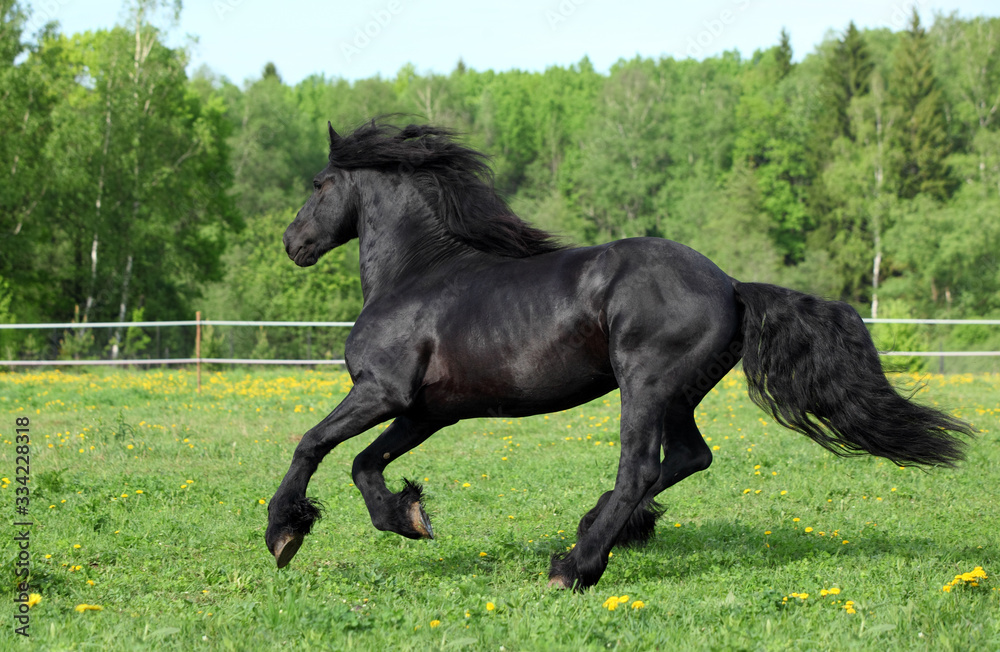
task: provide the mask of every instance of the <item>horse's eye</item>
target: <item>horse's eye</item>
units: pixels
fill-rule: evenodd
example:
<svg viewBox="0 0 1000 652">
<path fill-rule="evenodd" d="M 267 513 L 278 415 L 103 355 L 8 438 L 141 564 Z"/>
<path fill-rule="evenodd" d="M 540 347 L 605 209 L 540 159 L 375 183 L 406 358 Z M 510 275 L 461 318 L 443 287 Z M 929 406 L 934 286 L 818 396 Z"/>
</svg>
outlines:
<svg viewBox="0 0 1000 652">
<path fill-rule="evenodd" d="M 320 189 L 322 184 L 319 181 L 315 180 L 313 182 L 313 186 L 315 190 L 319 190 Z"/>
</svg>

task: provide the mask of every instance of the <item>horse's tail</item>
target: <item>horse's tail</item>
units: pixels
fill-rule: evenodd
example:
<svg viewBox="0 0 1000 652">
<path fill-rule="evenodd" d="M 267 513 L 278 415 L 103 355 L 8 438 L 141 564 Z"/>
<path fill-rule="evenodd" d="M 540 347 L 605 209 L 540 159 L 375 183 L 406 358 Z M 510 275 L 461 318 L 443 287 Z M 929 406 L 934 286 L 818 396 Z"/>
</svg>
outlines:
<svg viewBox="0 0 1000 652">
<path fill-rule="evenodd" d="M 825 300 L 774 285 L 734 282 L 735 293 L 743 308 L 743 365 L 751 399 L 781 424 L 804 434 L 837 455 L 868 453 L 888 459 L 900 465 L 909 464 L 953 466 L 964 458 L 965 441 L 954 433 L 971 436 L 974 432 L 967 423 L 898 395 L 884 374 L 878 352 L 859 314 L 847 303 Z"/>
</svg>

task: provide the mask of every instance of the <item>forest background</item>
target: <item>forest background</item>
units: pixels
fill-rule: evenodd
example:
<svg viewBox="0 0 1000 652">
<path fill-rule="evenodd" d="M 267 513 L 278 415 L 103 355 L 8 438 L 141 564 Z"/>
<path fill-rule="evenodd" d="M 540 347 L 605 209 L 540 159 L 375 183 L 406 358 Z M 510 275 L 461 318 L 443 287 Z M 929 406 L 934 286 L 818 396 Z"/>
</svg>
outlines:
<svg viewBox="0 0 1000 652">
<path fill-rule="evenodd" d="M 459 60 L 450 74 L 422 73 L 407 64 L 393 78 L 345 79 L 316 75 L 288 85 L 273 64 L 241 87 L 205 68 L 186 74 L 187 51 L 166 45 L 169 27 L 150 19 L 161 2 L 133 2 L 120 27 L 69 35 L 53 24 L 27 35 L 28 13 L 17 1 L 0 2 L 0 323 L 119 321 L 122 329 L 0 332 L 0 358 L 188 356 L 193 346 L 193 331 L 128 328 L 129 321 L 203 318 L 261 320 L 354 320 L 362 306 L 356 242 L 332 251 L 312 270 L 297 269 L 282 251 L 281 234 L 310 192 L 312 176 L 326 164 L 328 119 L 342 133 L 377 115 L 400 114 L 393 121 L 434 123 L 461 132 L 466 143 L 493 156 L 496 187 L 522 217 L 574 244 L 588 245 L 631 236 L 669 237 L 703 252 L 736 279 L 772 282 L 852 303 L 864 317 L 1000 318 L 1000 17 L 912 16 L 907 30 L 840 27 L 799 62 L 794 62 L 787 32 L 775 36 L 775 45 L 746 57 L 735 51 L 704 59 L 633 58 L 599 74 L 588 59 L 542 72 L 473 70 Z M 340 358 L 346 330 L 217 329 L 206 332 L 203 354 Z M 876 331 L 880 346 L 897 350 L 1000 350 L 1000 328 L 986 326 L 934 327 L 905 325 Z M 997 359 L 969 360 L 962 369 L 994 369 Z M 915 357 L 902 364 L 919 370 L 935 363 Z"/>
</svg>

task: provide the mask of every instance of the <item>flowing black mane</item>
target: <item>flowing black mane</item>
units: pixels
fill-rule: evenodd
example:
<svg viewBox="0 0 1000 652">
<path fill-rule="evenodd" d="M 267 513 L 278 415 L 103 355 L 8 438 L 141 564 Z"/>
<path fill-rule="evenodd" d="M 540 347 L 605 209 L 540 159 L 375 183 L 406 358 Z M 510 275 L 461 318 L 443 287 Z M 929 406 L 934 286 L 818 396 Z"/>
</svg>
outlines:
<svg viewBox="0 0 1000 652">
<path fill-rule="evenodd" d="M 371 168 L 401 172 L 411 175 L 418 188 L 436 209 L 445 229 L 458 240 L 479 250 L 503 256 L 519 258 L 556 251 L 564 248 L 550 234 L 529 225 L 518 217 L 494 190 L 492 173 L 487 155 L 454 142 L 452 131 L 424 125 L 411 125 L 401 128 L 372 121 L 359 128 L 350 135 L 332 140 L 329 158 L 331 166 L 343 169 Z"/>
</svg>

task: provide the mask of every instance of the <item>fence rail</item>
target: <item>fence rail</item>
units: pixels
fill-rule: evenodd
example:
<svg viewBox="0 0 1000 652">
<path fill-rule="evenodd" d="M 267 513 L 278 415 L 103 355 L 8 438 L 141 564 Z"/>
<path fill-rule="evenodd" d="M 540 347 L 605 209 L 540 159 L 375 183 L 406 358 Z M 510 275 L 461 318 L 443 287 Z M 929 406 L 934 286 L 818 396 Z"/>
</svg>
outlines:
<svg viewBox="0 0 1000 652">
<path fill-rule="evenodd" d="M 349 328 L 354 326 L 354 321 L 286 321 L 264 320 L 214 320 L 197 318 L 192 320 L 121 322 L 0 324 L 0 330 L 48 330 L 52 329 L 73 330 L 104 328 L 141 328 L 193 326 L 198 329 L 196 351 L 200 351 L 200 326 L 280 327 L 332 327 Z M 270 359 L 201 357 L 178 358 L 91 360 L 0 360 L 0 366 L 76 366 L 133 365 L 201 364 L 287 365 L 338 365 L 346 363 L 344 359 Z M 983 325 L 1000 326 L 1000 319 L 925 319 L 903 318 L 862 318 L 866 324 L 962 325 Z M 922 357 L 987 357 L 1000 356 L 1000 351 L 885 351 L 880 354 L 887 356 Z"/>
<path fill-rule="evenodd" d="M 200 325 L 280 327 L 284 326 L 295 327 L 353 327 L 356 322 L 302 321 L 260 321 L 210 320 L 198 320 L 151 321 L 123 322 L 45 323 L 23 324 L 0 324 L 0 329 L 68 329 L 107 328 L 120 327 L 124 328 L 143 327 L 148 328 L 164 326 L 196 326 Z"/>
<path fill-rule="evenodd" d="M 81 360 L 20 360 L 6 361 L 0 360 L 0 366 L 62 366 L 155 365 L 178 364 L 227 364 L 298 365 L 316 365 L 345 364 L 345 360 L 341 359 L 261 359 L 239 358 L 160 358 L 158 359 Z"/>
</svg>

